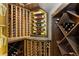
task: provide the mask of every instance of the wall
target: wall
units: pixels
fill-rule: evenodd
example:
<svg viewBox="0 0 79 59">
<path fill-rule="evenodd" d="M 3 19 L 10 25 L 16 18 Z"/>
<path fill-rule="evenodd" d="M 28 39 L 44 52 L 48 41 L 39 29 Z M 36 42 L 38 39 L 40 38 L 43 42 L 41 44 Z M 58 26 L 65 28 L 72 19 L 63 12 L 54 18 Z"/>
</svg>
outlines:
<svg viewBox="0 0 79 59">
<path fill-rule="evenodd" d="M 50 41 L 52 38 L 52 16 L 51 16 L 53 12 L 54 14 L 54 11 L 63 3 L 39 3 L 40 7 L 44 9 L 48 14 L 48 23 L 49 21 L 48 26 L 48 37 Z"/>
</svg>

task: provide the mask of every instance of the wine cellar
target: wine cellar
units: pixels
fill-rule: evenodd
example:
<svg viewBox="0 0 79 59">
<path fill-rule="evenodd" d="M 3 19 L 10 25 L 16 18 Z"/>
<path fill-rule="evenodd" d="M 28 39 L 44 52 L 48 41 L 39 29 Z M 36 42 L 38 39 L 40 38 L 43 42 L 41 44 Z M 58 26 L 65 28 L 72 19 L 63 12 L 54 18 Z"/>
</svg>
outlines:
<svg viewBox="0 0 79 59">
<path fill-rule="evenodd" d="M 0 55 L 3 56 L 78 56 L 79 54 L 79 41 L 78 37 L 79 31 L 77 30 L 79 30 L 78 26 L 79 28 L 79 6 L 78 8 L 79 4 L 77 3 L 54 3 L 56 4 L 52 3 L 47 4 L 45 3 L 2 3 L 4 4 L 0 4 L 0 20 L 1 18 L 0 23 Z"/>
</svg>

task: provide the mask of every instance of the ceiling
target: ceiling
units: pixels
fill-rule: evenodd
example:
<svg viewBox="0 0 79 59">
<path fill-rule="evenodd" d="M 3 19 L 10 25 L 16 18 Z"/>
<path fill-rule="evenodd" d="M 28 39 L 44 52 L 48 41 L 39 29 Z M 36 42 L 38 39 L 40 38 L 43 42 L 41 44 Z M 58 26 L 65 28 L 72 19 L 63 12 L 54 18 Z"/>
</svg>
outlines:
<svg viewBox="0 0 79 59">
<path fill-rule="evenodd" d="M 32 10 L 36 10 L 40 8 L 39 4 L 37 3 L 29 3 L 31 4 L 27 4 L 24 6 L 28 9 L 34 11 Z"/>
<path fill-rule="evenodd" d="M 25 4 L 25 6 L 26 8 L 31 10 L 34 11 L 39 9 L 40 8 L 44 9 L 45 11 L 49 13 L 50 12 L 56 8 L 57 6 L 61 4 L 62 3 L 29 3 Z"/>
</svg>

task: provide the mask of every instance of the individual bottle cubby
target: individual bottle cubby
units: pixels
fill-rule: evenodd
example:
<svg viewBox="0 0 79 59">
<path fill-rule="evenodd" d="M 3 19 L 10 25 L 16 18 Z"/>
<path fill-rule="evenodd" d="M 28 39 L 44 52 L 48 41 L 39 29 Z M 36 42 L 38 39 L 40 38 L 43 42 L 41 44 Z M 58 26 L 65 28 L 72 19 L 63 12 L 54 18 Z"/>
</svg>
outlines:
<svg viewBox="0 0 79 59">
<path fill-rule="evenodd" d="M 26 50 L 26 55 L 29 56 L 50 56 L 50 41 L 46 40 L 45 41 L 41 40 L 33 40 L 27 39 L 26 42 L 26 47 L 27 45 Z"/>
<path fill-rule="evenodd" d="M 67 33 L 71 31 L 71 30 L 75 25 L 76 24 L 67 13 L 63 13 L 63 14 L 59 21 L 59 25 L 61 26 L 65 33 Z"/>
<path fill-rule="evenodd" d="M 8 55 L 11 56 L 23 56 L 24 54 L 24 41 L 20 41 L 16 42 L 8 44 Z"/>
<path fill-rule="evenodd" d="M 32 14 L 31 25 L 32 30 L 30 31 L 32 31 L 31 35 L 34 36 L 38 36 L 39 37 L 43 36 L 47 36 L 47 20 L 46 16 L 47 16 L 46 12 L 41 9 L 39 10 L 34 12 L 33 10 Z"/>
</svg>

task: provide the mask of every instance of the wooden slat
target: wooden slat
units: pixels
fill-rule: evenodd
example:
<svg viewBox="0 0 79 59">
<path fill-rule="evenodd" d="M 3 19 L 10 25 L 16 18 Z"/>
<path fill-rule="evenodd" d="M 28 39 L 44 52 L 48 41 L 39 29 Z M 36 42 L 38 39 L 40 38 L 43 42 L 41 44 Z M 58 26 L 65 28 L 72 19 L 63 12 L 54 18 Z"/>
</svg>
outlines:
<svg viewBox="0 0 79 59">
<path fill-rule="evenodd" d="M 30 37 L 31 33 L 31 19 L 32 21 L 31 16 L 31 12 L 29 10 L 29 32 L 28 34 Z"/>
<path fill-rule="evenodd" d="M 19 27 L 20 31 L 20 38 L 21 36 L 21 7 L 19 8 L 20 10 L 19 15 L 20 13 L 19 17 L 20 16 L 19 18 L 20 24 L 19 23 L 20 29 Z"/>
<path fill-rule="evenodd" d="M 15 6 L 16 8 L 16 13 L 15 11 L 16 15 L 15 13 L 16 17 L 16 23 L 15 21 L 16 25 L 15 24 L 16 28 L 16 37 L 18 36 L 18 31 L 17 30 L 18 30 L 17 26 L 18 28 L 18 24 L 17 21 L 18 23 L 17 16 L 17 6 Z"/>
<path fill-rule="evenodd" d="M 26 51 L 27 45 L 26 47 L 27 44 L 25 39 L 24 42 L 24 56 L 28 55 L 26 54 L 27 50 Z"/>
<path fill-rule="evenodd" d="M 34 53 L 35 51 L 35 56 L 37 56 L 37 41 L 34 41 L 35 50 Z"/>
<path fill-rule="evenodd" d="M 26 33 L 25 33 L 27 37 L 28 35 L 28 30 L 29 32 L 28 28 L 29 24 L 28 26 L 29 21 L 28 23 L 29 19 L 28 18 L 28 10 L 26 8 Z"/>
<path fill-rule="evenodd" d="M 13 37 L 13 5 L 11 5 L 11 37 Z"/>
</svg>

